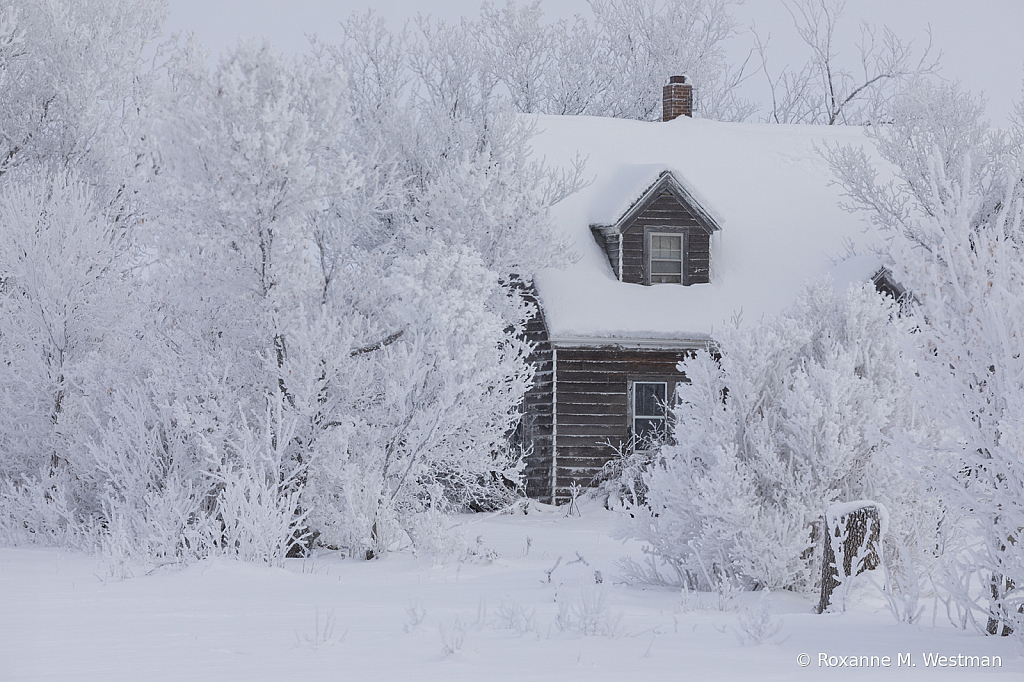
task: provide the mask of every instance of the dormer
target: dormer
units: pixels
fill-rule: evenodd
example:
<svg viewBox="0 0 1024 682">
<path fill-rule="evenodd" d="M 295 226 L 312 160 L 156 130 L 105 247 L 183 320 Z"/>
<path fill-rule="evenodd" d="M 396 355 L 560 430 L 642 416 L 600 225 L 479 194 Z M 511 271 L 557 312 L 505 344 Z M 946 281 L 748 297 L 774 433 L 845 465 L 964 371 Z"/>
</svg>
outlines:
<svg viewBox="0 0 1024 682">
<path fill-rule="evenodd" d="M 589 226 L 606 254 L 615 276 L 622 282 L 646 285 L 659 284 L 695 285 L 710 282 L 711 234 L 720 228 L 720 223 L 672 171 L 662 170 L 653 182 L 646 186 L 614 222 Z"/>
</svg>

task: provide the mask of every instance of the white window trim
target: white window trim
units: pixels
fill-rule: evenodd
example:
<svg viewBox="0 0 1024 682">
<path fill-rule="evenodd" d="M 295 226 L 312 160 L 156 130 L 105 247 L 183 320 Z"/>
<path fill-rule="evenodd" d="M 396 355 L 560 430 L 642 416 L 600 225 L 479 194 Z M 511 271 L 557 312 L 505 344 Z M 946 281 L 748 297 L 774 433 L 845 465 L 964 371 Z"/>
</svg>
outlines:
<svg viewBox="0 0 1024 682">
<path fill-rule="evenodd" d="M 631 437 L 635 439 L 637 431 L 636 426 L 636 419 L 659 419 L 663 421 L 664 433 L 668 438 L 671 425 L 671 408 L 675 400 L 676 379 L 664 377 L 630 377 L 628 381 L 629 433 Z M 636 384 L 660 384 L 665 386 L 666 403 L 664 415 L 636 415 L 636 395 L 635 388 Z"/>
<path fill-rule="evenodd" d="M 677 284 L 675 283 L 656 283 L 652 281 L 652 258 L 653 254 L 652 237 L 659 236 L 665 236 L 680 237 L 680 282 L 676 285 L 687 285 L 687 253 L 689 238 L 689 228 L 666 226 L 662 228 L 646 228 L 644 232 L 643 277 L 644 284 L 650 286 L 662 284 Z"/>
</svg>

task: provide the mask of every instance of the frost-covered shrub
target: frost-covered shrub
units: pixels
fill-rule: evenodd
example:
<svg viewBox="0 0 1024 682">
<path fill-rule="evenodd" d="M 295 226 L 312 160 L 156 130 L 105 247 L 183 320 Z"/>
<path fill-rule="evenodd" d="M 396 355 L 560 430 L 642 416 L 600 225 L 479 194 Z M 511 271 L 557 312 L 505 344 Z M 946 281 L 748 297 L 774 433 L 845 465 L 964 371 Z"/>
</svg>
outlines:
<svg viewBox="0 0 1024 682">
<path fill-rule="evenodd" d="M 508 305 L 504 288 L 479 258 L 467 249 L 434 247 L 427 253 L 396 260 L 390 272 L 390 288 L 378 294 L 388 296 L 391 326 L 408 331 L 388 347 L 352 357 L 348 363 L 354 372 L 340 377 L 338 412 L 329 419 L 335 425 L 317 441 L 303 503 L 311 510 L 309 522 L 323 544 L 345 549 L 356 556 L 385 554 L 411 535 L 412 539 L 433 537 L 434 532 L 423 532 L 422 519 L 499 498 L 498 480 L 518 478 L 519 458 L 505 444 L 516 417 L 515 408 L 531 377 L 523 342 L 508 335 L 501 307 Z"/>
<path fill-rule="evenodd" d="M 738 617 L 738 629 L 733 631 L 741 645 L 757 645 L 767 641 L 771 642 L 784 626 L 784 621 L 771 613 L 769 600 L 770 590 L 764 590 L 755 609 L 746 608 L 741 611 Z"/>
<path fill-rule="evenodd" d="M 173 375 L 142 377 L 115 376 L 104 390 L 95 390 L 96 384 L 105 385 L 94 378 L 85 394 L 70 402 L 70 409 L 82 415 L 76 437 L 70 442 L 65 456 L 67 470 L 74 476 L 80 511 L 112 533 L 116 527 L 118 552 L 144 563 L 174 563 L 203 556 L 215 538 L 209 513 L 211 486 L 198 436 L 205 430 L 188 416 L 187 399 L 174 393 Z"/>
<path fill-rule="evenodd" d="M 210 474 L 217 482 L 216 514 L 222 529 L 221 550 L 242 560 L 281 566 L 292 547 L 303 540 L 300 530 L 307 514 L 300 509 L 300 498 L 306 465 L 289 459 L 287 445 L 294 435 L 295 423 L 284 414 L 281 395 L 268 406 L 264 422 L 257 428 L 250 427 L 243 418 L 226 441 L 226 452 L 218 452 L 210 447 L 210 454 L 220 459 L 220 466 Z"/>
<path fill-rule="evenodd" d="M 635 509 L 631 532 L 650 543 L 650 551 L 672 565 L 693 584 L 706 589 L 724 580 L 737 580 L 749 587 L 812 590 L 819 572 L 824 509 L 836 502 L 867 498 L 880 500 L 890 509 L 895 532 L 903 532 L 916 519 L 920 528 L 936 527 L 934 504 L 925 500 L 921 488 L 897 474 L 897 454 L 888 443 L 894 429 L 915 429 L 908 389 L 897 366 L 899 317 L 892 301 L 882 297 L 870 285 L 854 286 L 838 297 L 827 282 L 806 286 L 794 306 L 779 316 L 747 327 L 732 326 L 716 336 L 718 357 L 705 350 L 680 365 L 690 382 L 679 386 L 674 408 L 673 444 L 664 446 L 644 474 L 648 506 Z"/>
<path fill-rule="evenodd" d="M 85 6 L 18 0 L 15 10 L 0 9 L 0 84 L 0 111 L 11 114 L 0 169 L 0 484 L 4 491 L 4 533 L 56 542 L 95 530 L 102 546 L 119 564 L 187 561 L 216 552 L 276 564 L 300 538 L 366 558 L 414 543 L 422 551 L 448 552 L 446 515 L 457 510 L 500 506 L 511 498 L 522 464 L 507 442 L 532 373 L 520 332 L 531 312 L 513 281 L 527 281 L 538 268 L 558 264 L 567 248 L 553 235 L 547 207 L 575 187 L 575 179 L 556 178 L 529 156 L 530 124 L 475 90 L 466 98 L 451 88 L 391 87 L 387 69 L 360 69 L 381 55 L 367 42 L 284 60 L 267 45 L 241 44 L 210 70 L 194 44 L 170 46 L 155 70 L 140 75 L 137 49 L 154 31 L 153 2 L 121 0 Z M 440 39 L 399 46 L 403 78 L 415 71 L 420 85 L 434 85 L 433 70 L 472 64 L 446 61 L 460 41 Z M 101 50 L 112 62 L 92 70 L 96 49 L 71 50 L 81 35 L 109 35 L 111 30 L 131 36 Z M 61 84 L 61 73 L 79 74 L 83 65 L 94 80 Z M 15 67 L 34 77 L 7 83 Z"/>
<path fill-rule="evenodd" d="M 0 541 L 10 545 L 37 544 L 70 547 L 87 551 L 95 548 L 98 528 L 87 519 L 83 519 L 77 511 L 75 501 L 68 491 L 70 487 L 64 475 L 44 469 L 41 475 L 24 477 L 20 482 L 0 477 Z"/>
<path fill-rule="evenodd" d="M 944 521 L 941 569 L 937 572 L 956 624 L 978 623 L 993 634 L 1003 623 L 1024 638 L 1024 470 L 1021 466 L 1024 414 L 1024 361 L 1019 340 L 1024 336 L 1024 130 L 1019 121 L 1007 131 L 992 130 L 984 121 L 982 103 L 954 86 L 918 83 L 901 97 L 892 123 L 874 131 L 877 148 L 896 169 L 896 180 L 879 179 L 877 169 L 859 152 L 849 149 L 834 150 L 831 162 L 855 208 L 865 210 L 882 233 L 888 265 L 915 298 L 907 312 L 916 328 L 903 350 L 915 367 L 907 376 L 920 409 L 944 424 L 942 441 L 903 437 L 899 445 L 916 460 L 922 479 L 942 496 L 951 512 Z M 984 594 L 970 587 L 985 586 Z"/>
</svg>

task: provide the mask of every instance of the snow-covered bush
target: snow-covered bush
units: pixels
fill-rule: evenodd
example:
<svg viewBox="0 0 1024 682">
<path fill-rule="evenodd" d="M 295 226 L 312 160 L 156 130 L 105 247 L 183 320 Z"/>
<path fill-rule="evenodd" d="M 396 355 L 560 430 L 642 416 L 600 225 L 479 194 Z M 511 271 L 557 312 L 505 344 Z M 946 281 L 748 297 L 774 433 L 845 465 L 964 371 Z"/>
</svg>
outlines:
<svg viewBox="0 0 1024 682">
<path fill-rule="evenodd" d="M 287 449 L 295 434 L 296 420 L 283 409 L 284 396 L 279 394 L 267 406 L 262 423 L 257 427 L 249 426 L 243 414 L 225 443 L 227 451 L 221 452 L 207 442 L 208 452 L 220 465 L 210 474 L 217 482 L 216 512 L 222 528 L 222 550 L 243 560 L 281 566 L 292 547 L 304 541 L 300 530 L 308 512 L 300 511 L 300 497 L 307 464 L 301 461 L 291 461 Z"/>
<path fill-rule="evenodd" d="M 868 498 L 882 501 L 890 510 L 895 531 L 902 532 L 915 519 L 921 528 L 936 526 L 935 506 L 923 499 L 921 488 L 896 475 L 896 455 L 889 442 L 895 428 L 915 429 L 909 389 L 898 370 L 898 327 L 903 324 L 891 299 L 884 298 L 868 284 L 854 286 L 837 296 L 828 282 L 807 285 L 792 308 L 777 317 L 742 328 L 738 323 L 716 335 L 716 354 L 704 350 L 680 365 L 690 382 L 679 386 L 673 411 L 673 443 L 663 447 L 643 475 L 647 491 L 647 508 L 635 508 L 631 532 L 650 543 L 650 551 L 672 566 L 691 586 L 708 589 L 727 579 L 747 586 L 810 591 L 819 577 L 823 513 L 834 502 Z"/>
<path fill-rule="evenodd" d="M 915 330 L 902 349 L 914 364 L 905 374 L 913 388 L 912 399 L 947 427 L 944 441 L 901 438 L 900 446 L 916 458 L 927 482 L 949 506 L 943 561 L 946 591 L 959 609 L 961 623 L 988 618 L 991 632 L 1002 623 L 1024 637 L 1024 470 L 1021 466 L 1021 424 L 1024 417 L 1024 362 L 1019 345 L 1024 332 L 1024 130 L 1018 122 L 1008 133 L 989 129 L 982 121 L 982 105 L 953 85 L 932 86 L 921 82 L 904 94 L 893 123 L 874 131 L 878 149 L 898 169 L 895 183 L 879 179 L 873 166 L 856 150 L 835 150 L 832 163 L 851 200 L 852 208 L 866 210 L 884 238 L 885 254 L 897 279 L 913 294 L 914 303 L 907 311 Z M 991 596 L 970 592 L 971 573 L 977 573 L 980 584 L 993 587 Z"/>
<path fill-rule="evenodd" d="M 17 481 L 0 477 L 0 541 L 9 545 L 30 544 L 39 544 L 69 547 L 86 551 L 95 549 L 98 534 L 96 526 L 79 515 L 65 473 L 52 471 L 47 467 L 35 476 L 24 475 Z"/>
<path fill-rule="evenodd" d="M 484 95 L 455 34 L 442 31 L 395 44 L 393 54 L 371 43 L 372 32 L 337 49 L 316 45 L 308 58 L 282 59 L 267 45 L 241 44 L 210 70 L 196 45 L 167 45 L 147 72 L 137 55 L 160 27 L 154 3 L 44 3 L 22 0 L 0 13 L 0 107 L 6 117 L 0 141 L 0 379 L 0 479 L 5 533 L 61 543 L 90 532 L 119 565 L 186 561 L 216 552 L 277 564 L 298 541 L 336 547 L 356 556 L 375 556 L 411 542 L 428 552 L 448 547 L 446 514 L 459 509 L 503 506 L 514 496 L 521 462 L 507 442 L 532 373 L 520 333 L 531 311 L 518 285 L 568 252 L 547 221 L 548 206 L 576 186 L 577 176 L 555 177 L 529 157 L 530 123 Z M 398 78 L 417 78 L 414 87 L 393 86 L 385 61 L 399 58 Z M 97 43 L 75 47 L 84 35 L 99 36 Z"/>
<path fill-rule="evenodd" d="M 80 401 L 93 422 L 68 448 L 68 467 L 75 477 L 82 513 L 97 519 L 109 530 L 118 529 L 119 537 L 108 539 L 108 548 L 141 563 L 160 564 L 181 562 L 201 557 L 219 543 L 220 528 L 212 510 L 213 493 L 201 441 L 211 430 L 189 418 L 185 401 L 173 402 L 172 388 L 163 383 L 168 377 L 126 379 L 100 398 L 86 397 Z"/>
<path fill-rule="evenodd" d="M 446 108 L 447 89 L 415 102 L 415 107 L 394 107 L 386 73 L 360 71 L 361 60 L 375 56 L 370 45 L 359 43 L 333 48 L 317 46 L 310 58 L 283 60 L 267 46 L 241 45 L 210 74 L 188 47 L 170 62 L 163 116 L 156 127 L 153 190 L 162 214 L 149 225 L 158 257 L 149 269 L 155 298 L 153 323 L 164 355 L 188 366 L 224 369 L 207 406 L 235 405 L 238 413 L 223 418 L 258 426 L 260 405 L 279 392 L 292 431 L 280 448 L 283 468 L 303 467 L 294 484 L 310 540 L 360 556 L 377 556 L 417 537 L 431 547 L 445 526 L 439 516 L 467 506 L 484 507 L 506 503 L 510 493 L 499 483 L 518 480 L 519 462 L 505 442 L 532 374 L 519 333 L 530 312 L 512 281 L 557 261 L 546 208 L 572 181 L 560 183 L 527 157 L 530 126 L 502 112 L 487 113 L 486 107 Z M 416 56 L 403 44 L 396 56 L 429 71 L 444 62 L 444 50 L 455 47 L 442 41 Z M 349 87 L 341 73 L 355 70 Z"/>
</svg>

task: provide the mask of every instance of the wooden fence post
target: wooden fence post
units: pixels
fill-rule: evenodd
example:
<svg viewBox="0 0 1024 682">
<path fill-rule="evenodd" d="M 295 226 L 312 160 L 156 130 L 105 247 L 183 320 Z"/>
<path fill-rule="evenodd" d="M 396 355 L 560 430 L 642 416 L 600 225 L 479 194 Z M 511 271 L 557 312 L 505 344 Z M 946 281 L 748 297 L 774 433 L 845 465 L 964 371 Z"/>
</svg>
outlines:
<svg viewBox="0 0 1024 682">
<path fill-rule="evenodd" d="M 883 505 L 870 501 L 858 501 L 833 505 L 825 513 L 824 555 L 822 565 L 821 596 L 816 611 L 821 614 L 828 609 L 834 591 L 847 580 L 865 571 L 877 569 L 881 564 L 881 540 L 887 529 L 888 514 Z"/>
</svg>

